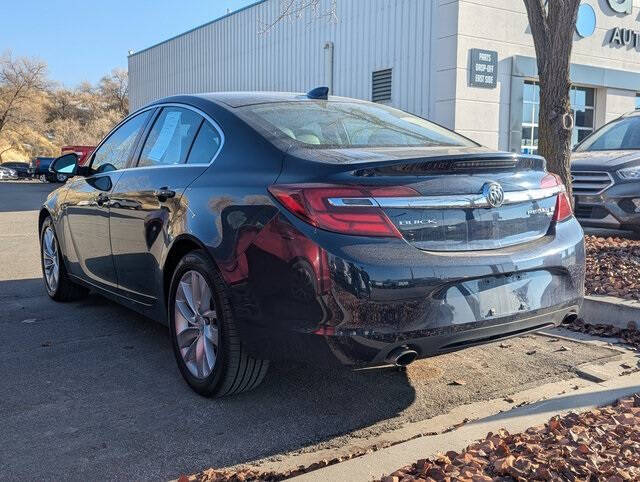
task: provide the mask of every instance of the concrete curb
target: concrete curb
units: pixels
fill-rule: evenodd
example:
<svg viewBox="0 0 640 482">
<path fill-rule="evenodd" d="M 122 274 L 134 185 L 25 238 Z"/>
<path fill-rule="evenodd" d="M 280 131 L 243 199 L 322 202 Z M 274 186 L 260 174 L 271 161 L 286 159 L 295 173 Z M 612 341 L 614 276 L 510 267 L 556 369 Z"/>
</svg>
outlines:
<svg viewBox="0 0 640 482">
<path fill-rule="evenodd" d="M 512 433 L 522 432 L 529 427 L 545 423 L 553 416 L 573 411 L 586 411 L 601 406 L 610 404 L 620 398 L 640 392 L 640 374 L 633 374 L 586 387 L 569 395 L 518 408 L 469 423 L 451 432 L 418 438 L 350 460 L 305 474 L 291 479 L 302 482 L 317 482 L 329 480 L 338 480 L 346 482 L 356 482 L 369 481 L 390 473 L 419 459 L 433 457 L 439 453 L 451 450 L 460 451 L 476 440 L 484 438 L 488 432 L 494 432 L 505 427 Z"/>
<path fill-rule="evenodd" d="M 640 303 L 636 301 L 631 301 L 609 296 L 586 296 L 581 310 L 579 316 L 583 319 L 585 323 L 594 324 L 604 324 L 613 326 L 622 329 L 628 328 L 630 322 L 634 322 L 636 327 L 640 326 Z"/>
</svg>

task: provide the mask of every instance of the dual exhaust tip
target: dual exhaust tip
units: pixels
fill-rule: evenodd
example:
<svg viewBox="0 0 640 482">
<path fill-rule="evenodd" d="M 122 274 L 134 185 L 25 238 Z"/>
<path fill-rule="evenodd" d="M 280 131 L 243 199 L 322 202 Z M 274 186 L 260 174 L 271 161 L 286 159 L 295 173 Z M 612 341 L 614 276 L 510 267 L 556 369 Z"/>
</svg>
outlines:
<svg viewBox="0 0 640 482">
<path fill-rule="evenodd" d="M 387 362 L 396 366 L 401 367 L 405 367 L 414 361 L 415 361 L 419 354 L 414 350 L 406 346 L 402 346 L 397 348 L 390 352 L 386 359 Z"/>
</svg>

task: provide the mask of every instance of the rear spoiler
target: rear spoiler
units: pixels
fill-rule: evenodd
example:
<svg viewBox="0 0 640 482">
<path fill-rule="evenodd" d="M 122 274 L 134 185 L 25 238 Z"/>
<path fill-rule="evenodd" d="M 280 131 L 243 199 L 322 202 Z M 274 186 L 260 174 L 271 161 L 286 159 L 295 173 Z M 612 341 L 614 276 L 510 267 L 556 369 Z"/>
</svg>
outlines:
<svg viewBox="0 0 640 482">
<path fill-rule="evenodd" d="M 466 172 L 471 173 L 481 171 L 523 171 L 527 170 L 544 171 L 546 167 L 545 158 L 538 156 L 506 154 L 480 155 L 475 154 L 469 155 L 440 157 L 436 158 L 422 158 L 387 161 L 381 161 L 360 167 L 353 174 L 361 176 L 384 175 L 427 175 L 431 173 L 437 173 Z"/>
</svg>

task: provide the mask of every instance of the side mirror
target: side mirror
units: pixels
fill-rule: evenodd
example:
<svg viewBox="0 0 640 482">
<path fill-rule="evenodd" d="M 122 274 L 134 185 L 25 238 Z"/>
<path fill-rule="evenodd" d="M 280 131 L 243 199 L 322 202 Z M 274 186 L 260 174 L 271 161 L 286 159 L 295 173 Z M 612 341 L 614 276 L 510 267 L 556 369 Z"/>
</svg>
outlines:
<svg viewBox="0 0 640 482">
<path fill-rule="evenodd" d="M 54 173 L 58 174 L 64 174 L 70 177 L 71 176 L 75 175 L 78 167 L 78 155 L 74 153 L 68 153 L 57 158 L 52 161 L 49 170 Z"/>
</svg>

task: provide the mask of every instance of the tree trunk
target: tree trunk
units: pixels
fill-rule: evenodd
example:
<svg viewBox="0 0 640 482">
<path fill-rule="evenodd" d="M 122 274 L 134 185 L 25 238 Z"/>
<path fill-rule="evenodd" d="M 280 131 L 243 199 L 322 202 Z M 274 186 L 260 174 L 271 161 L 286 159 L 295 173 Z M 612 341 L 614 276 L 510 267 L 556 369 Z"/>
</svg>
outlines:
<svg viewBox="0 0 640 482">
<path fill-rule="evenodd" d="M 546 159 L 548 170 L 560 176 L 567 188 L 571 201 L 571 180 L 570 171 L 571 137 L 574 121 L 570 103 L 570 60 L 578 8 L 581 0 L 550 0 L 546 8 L 542 0 L 524 0 L 527 11 L 535 48 L 540 86 L 539 130 L 538 153 Z"/>
<path fill-rule="evenodd" d="M 567 188 L 569 195 L 571 195 L 571 185 L 570 164 L 572 131 L 566 128 L 573 124 L 572 115 L 569 96 L 570 86 L 567 73 L 565 80 L 556 75 L 544 81 L 546 74 L 541 74 L 540 89 L 539 131 L 538 154 L 547 159 L 547 168 L 551 172 L 559 175 Z"/>
</svg>

